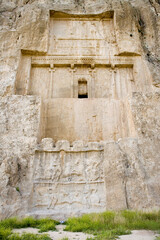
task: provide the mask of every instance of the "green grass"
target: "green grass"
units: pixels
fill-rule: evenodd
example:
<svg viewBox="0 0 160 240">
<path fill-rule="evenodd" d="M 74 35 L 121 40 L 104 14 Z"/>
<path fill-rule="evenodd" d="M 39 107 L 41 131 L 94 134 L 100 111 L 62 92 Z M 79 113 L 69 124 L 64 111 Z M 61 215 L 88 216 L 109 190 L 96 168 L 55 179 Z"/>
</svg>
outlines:
<svg viewBox="0 0 160 240">
<path fill-rule="evenodd" d="M 51 240 L 51 239 L 48 235 L 44 234 L 40 235 L 36 234 L 24 233 L 20 236 L 19 234 L 14 234 L 10 235 L 7 239 L 10 240 Z"/>
<path fill-rule="evenodd" d="M 15 217 L 13 218 L 8 219 L 1 221 L 0 222 L 0 228 L 2 227 L 6 229 L 21 228 L 25 228 L 29 227 L 38 228 L 40 232 L 45 232 L 49 230 L 55 230 L 56 228 L 55 229 L 56 224 L 58 224 L 60 223 L 56 221 L 48 218 L 44 219 L 35 219 L 31 217 L 28 217 L 23 219 L 19 219 Z"/>
<path fill-rule="evenodd" d="M 67 225 L 65 229 L 67 231 L 80 232 L 84 232 L 89 233 L 95 235 L 94 239 L 99 240 L 110 240 L 115 239 L 120 235 L 128 234 L 133 230 L 143 229 L 152 230 L 160 230 L 160 211 L 158 212 L 147 213 L 134 211 L 125 210 L 123 211 L 117 212 L 107 211 L 109 212 L 100 213 L 86 214 L 78 218 L 70 218 L 66 223 Z M 90 240 L 92 239 L 91 237 Z"/>
<path fill-rule="evenodd" d="M 6 240 L 7 238 L 11 233 L 11 229 L 9 228 L 0 227 L 0 240 Z"/>
<path fill-rule="evenodd" d="M 94 238 L 88 238 L 88 240 L 115 240 L 119 235 L 129 234 L 133 230 L 144 229 L 149 230 L 160 231 L 160 212 L 153 212 L 149 213 L 133 211 L 125 210 L 124 211 L 116 212 L 109 211 L 102 213 L 98 213 L 86 214 L 80 217 L 76 218 L 69 218 L 66 222 L 66 226 L 65 230 L 75 232 L 85 232 L 94 235 Z M 48 235 L 44 234 L 41 235 L 25 233 L 21 235 L 14 233 L 12 233 L 12 229 L 19 228 L 25 228 L 29 227 L 38 228 L 40 232 L 45 232 L 51 230 L 55 230 L 55 226 L 60 223 L 51 219 L 35 219 L 31 217 L 22 219 L 12 218 L 0 221 L 0 240 L 30 240 L 28 239 L 37 240 L 52 240 Z M 68 240 L 66 237 L 61 240 Z M 160 240 L 159 236 L 156 240 Z"/>
<path fill-rule="evenodd" d="M 46 232 L 50 230 L 56 230 L 55 225 L 60 223 L 56 221 L 48 218 L 44 219 L 35 219 L 31 217 L 28 217 L 23 219 L 19 219 L 15 217 L 13 218 L 12 218 L 0 221 L 0 240 L 7 240 L 5 239 L 14 240 L 26 240 L 30 239 L 37 240 L 48 240 L 52 239 L 50 238 L 46 235 L 26 234 L 22 234 L 21 236 L 18 234 L 12 234 L 12 229 L 21 228 L 29 228 L 27 227 L 38 228 L 39 230 L 39 232 Z"/>
</svg>

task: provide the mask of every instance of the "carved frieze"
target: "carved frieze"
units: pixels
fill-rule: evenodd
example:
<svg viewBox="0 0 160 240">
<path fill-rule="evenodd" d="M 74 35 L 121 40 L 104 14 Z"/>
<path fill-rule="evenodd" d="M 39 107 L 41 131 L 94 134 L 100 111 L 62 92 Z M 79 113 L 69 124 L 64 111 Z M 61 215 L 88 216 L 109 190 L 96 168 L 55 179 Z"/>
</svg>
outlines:
<svg viewBox="0 0 160 240">
<path fill-rule="evenodd" d="M 71 214 L 76 207 L 76 211 L 98 211 L 105 210 L 106 201 L 105 200 L 104 182 L 103 167 L 103 149 L 101 143 L 96 143 L 97 150 L 95 151 L 92 146 L 88 148 L 80 147 L 77 152 L 77 143 L 75 143 L 73 147 L 69 147 L 67 151 L 65 150 L 61 150 L 57 151 L 56 148 L 51 148 L 48 151 L 38 150 L 35 157 L 34 182 L 34 194 L 32 199 L 32 203 L 34 211 L 41 209 L 41 210 L 48 209 L 55 211 L 64 209 Z M 58 148 L 58 142 L 57 145 Z"/>
</svg>

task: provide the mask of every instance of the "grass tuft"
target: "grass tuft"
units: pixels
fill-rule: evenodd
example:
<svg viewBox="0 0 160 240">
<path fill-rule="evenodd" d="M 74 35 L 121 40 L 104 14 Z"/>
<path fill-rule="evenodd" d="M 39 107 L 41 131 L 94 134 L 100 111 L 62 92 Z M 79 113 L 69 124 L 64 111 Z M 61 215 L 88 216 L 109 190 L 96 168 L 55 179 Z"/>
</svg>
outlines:
<svg viewBox="0 0 160 240">
<path fill-rule="evenodd" d="M 7 219 L 0 221 L 0 240 L 7 240 L 5 239 L 12 240 L 26 240 L 30 239 L 37 240 L 52 240 L 46 235 L 28 234 L 26 233 L 21 235 L 14 233 L 16 234 L 12 234 L 12 229 L 26 228 L 30 227 L 39 229 L 39 232 L 46 232 L 50 230 L 56 230 L 55 225 L 60 223 L 56 221 L 48 218 L 44 219 L 35 219 L 31 217 L 28 217 L 23 219 L 19 219 L 15 217 L 13 218 Z"/>
<path fill-rule="evenodd" d="M 39 230 L 40 228 L 39 232 L 46 232 L 50 230 L 53 230 L 51 231 L 56 230 L 56 229 L 55 225 L 56 226 L 55 222 L 51 221 L 49 221 L 45 223 L 39 225 Z"/>
<path fill-rule="evenodd" d="M 150 230 L 159 230 L 160 228 L 160 212 L 155 212 L 147 213 L 138 211 L 134 211 L 124 210 L 125 211 L 115 212 L 109 211 L 102 213 L 100 213 L 86 214 L 80 217 L 76 218 L 69 218 L 67 222 L 66 223 L 67 225 L 65 229 L 66 231 L 79 232 L 84 232 L 89 233 L 95 235 L 94 239 L 99 240 L 105 240 L 115 239 L 120 235 L 130 234 L 132 229 L 133 230 L 143 229 Z M 90 240 L 93 238 L 88 238 L 88 240 Z"/>
<path fill-rule="evenodd" d="M 11 233 L 11 229 L 9 228 L 0 227 L 0 240 L 6 240 Z"/>
<path fill-rule="evenodd" d="M 50 230 L 55 230 L 55 226 L 60 223 L 56 221 L 48 218 L 44 219 L 35 219 L 31 217 L 28 217 L 23 219 L 19 219 L 15 217 L 13 218 L 8 219 L 1 221 L 0 222 L 0 228 L 2 227 L 6 229 L 11 228 L 9 229 L 18 228 L 16 229 L 22 228 L 26 228 L 31 227 L 40 229 L 40 232 L 44 232 Z"/>
<path fill-rule="evenodd" d="M 40 235 L 36 234 L 24 233 L 21 235 L 15 233 L 11 235 L 6 239 L 11 240 L 51 240 L 51 239 L 48 235 L 44 234 Z"/>
</svg>

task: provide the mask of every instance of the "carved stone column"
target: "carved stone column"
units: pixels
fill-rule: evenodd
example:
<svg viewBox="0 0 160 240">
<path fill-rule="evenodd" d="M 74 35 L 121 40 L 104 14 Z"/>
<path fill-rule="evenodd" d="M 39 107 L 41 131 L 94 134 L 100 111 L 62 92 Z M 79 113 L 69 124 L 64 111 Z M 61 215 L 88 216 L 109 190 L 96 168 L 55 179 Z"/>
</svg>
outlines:
<svg viewBox="0 0 160 240">
<path fill-rule="evenodd" d="M 71 64 L 71 68 L 69 69 L 72 74 L 71 83 L 71 98 L 77 97 L 76 96 L 75 92 L 76 88 L 75 90 L 74 78 L 74 74 L 77 70 L 77 67 L 76 69 L 74 64 Z"/>
<path fill-rule="evenodd" d="M 112 78 L 111 84 L 112 94 L 112 98 L 117 99 L 117 95 L 116 84 L 116 74 L 117 72 L 115 68 L 115 65 L 111 64 Z"/>
<path fill-rule="evenodd" d="M 25 82 L 24 95 L 28 95 L 30 90 L 30 85 L 31 71 L 31 57 L 27 59 L 27 62 L 24 76 Z"/>
<path fill-rule="evenodd" d="M 91 79 L 88 85 L 88 92 L 89 98 L 95 98 L 95 76 L 96 72 L 95 68 L 94 70 L 95 66 L 94 64 L 91 64 L 91 69 L 89 69 L 89 74 L 90 72 Z"/>
<path fill-rule="evenodd" d="M 56 69 L 53 64 L 50 64 L 50 68 L 49 71 L 51 74 L 50 81 L 49 79 L 48 93 L 48 97 L 49 99 L 53 98 L 53 92 L 54 88 L 53 90 L 54 86 L 54 73 Z"/>
</svg>

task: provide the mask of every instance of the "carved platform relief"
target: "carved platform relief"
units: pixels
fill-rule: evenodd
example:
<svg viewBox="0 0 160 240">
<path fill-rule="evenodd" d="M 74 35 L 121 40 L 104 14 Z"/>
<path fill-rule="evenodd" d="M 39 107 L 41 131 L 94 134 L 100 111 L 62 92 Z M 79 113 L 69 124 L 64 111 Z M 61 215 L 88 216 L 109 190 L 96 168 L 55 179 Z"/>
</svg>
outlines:
<svg viewBox="0 0 160 240">
<path fill-rule="evenodd" d="M 106 204 L 104 187 L 103 164 L 103 149 L 96 150 L 86 149 L 85 150 L 81 148 L 81 151 L 77 151 L 72 147 L 67 150 L 58 151 L 54 149 L 50 152 L 46 152 L 42 153 L 37 151 L 35 158 L 34 190 L 35 194 L 33 196 L 32 203 L 34 211 L 42 210 L 59 211 L 65 211 L 65 213 L 70 214 L 81 211 L 84 212 L 93 211 L 97 211 L 105 210 Z"/>
</svg>

